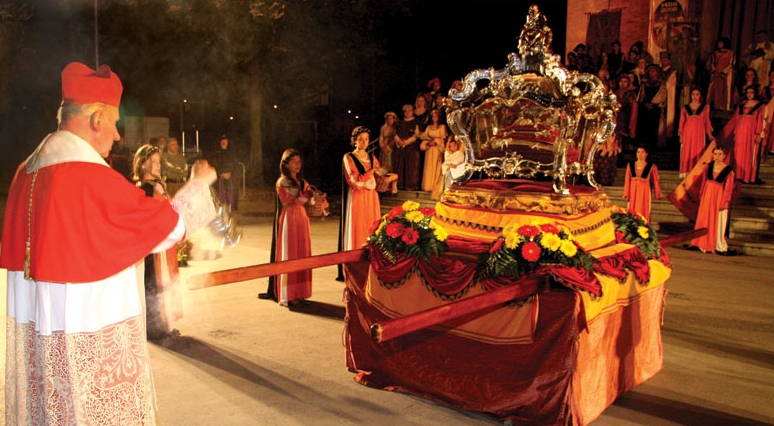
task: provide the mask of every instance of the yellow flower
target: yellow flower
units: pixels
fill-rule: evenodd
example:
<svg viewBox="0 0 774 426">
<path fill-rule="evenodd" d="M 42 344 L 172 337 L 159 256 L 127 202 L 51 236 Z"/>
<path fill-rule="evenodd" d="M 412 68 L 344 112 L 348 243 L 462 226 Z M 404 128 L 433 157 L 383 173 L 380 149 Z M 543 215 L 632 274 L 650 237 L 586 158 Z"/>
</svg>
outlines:
<svg viewBox="0 0 774 426">
<path fill-rule="evenodd" d="M 502 235 L 507 238 L 509 235 L 516 234 L 517 234 L 518 237 L 518 230 L 521 226 L 521 224 L 517 222 L 515 222 L 510 224 L 503 228 Z"/>
<path fill-rule="evenodd" d="M 434 230 L 434 234 L 436 238 L 440 241 L 444 241 L 448 238 L 448 234 L 443 227 L 435 225 Z"/>
<path fill-rule="evenodd" d="M 410 211 L 405 215 L 406 219 L 414 223 L 418 223 L 424 219 L 424 216 L 420 211 L 416 210 L 412 210 L 414 211 Z"/>
<path fill-rule="evenodd" d="M 639 226 L 637 229 L 637 232 L 640 237 L 644 239 L 648 239 L 649 237 L 649 231 L 647 227 L 643 226 Z"/>
<path fill-rule="evenodd" d="M 403 203 L 402 207 L 405 212 L 408 212 L 417 210 L 420 206 L 418 202 L 411 200 L 407 200 L 407 201 Z"/>
<path fill-rule="evenodd" d="M 573 241 L 573 236 L 570 230 L 566 226 L 559 224 L 556 225 L 560 232 L 566 235 L 566 239 L 571 241 L 572 239 Z"/>
<path fill-rule="evenodd" d="M 541 246 L 548 249 L 552 251 L 556 251 L 560 248 L 561 244 L 561 240 L 559 236 L 555 234 L 547 233 L 543 233 L 540 242 Z"/>
<path fill-rule="evenodd" d="M 521 238 L 519 234 L 515 232 L 512 232 L 505 236 L 505 244 L 508 249 L 514 249 L 520 244 L 521 240 Z"/>
<path fill-rule="evenodd" d="M 574 257 L 577 253 L 577 247 L 572 241 L 568 240 L 562 240 L 560 249 L 563 254 L 568 257 Z"/>
</svg>

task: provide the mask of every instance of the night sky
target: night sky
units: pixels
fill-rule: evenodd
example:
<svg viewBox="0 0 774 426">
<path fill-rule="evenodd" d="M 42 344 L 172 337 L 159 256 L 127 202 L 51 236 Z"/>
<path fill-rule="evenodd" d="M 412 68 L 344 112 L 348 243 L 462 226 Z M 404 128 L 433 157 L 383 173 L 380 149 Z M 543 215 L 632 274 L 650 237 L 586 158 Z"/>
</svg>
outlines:
<svg viewBox="0 0 774 426">
<path fill-rule="evenodd" d="M 435 76 L 443 81 L 443 90 L 448 90 L 452 80 L 462 79 L 472 70 L 490 68 L 503 69 L 508 61 L 507 54 L 518 51 L 518 37 L 525 22 L 529 6 L 535 3 L 546 17 L 553 34 L 552 48 L 554 53 L 564 55 L 564 46 L 567 5 L 567 0 L 546 1 L 496 0 L 419 0 L 412 3 L 413 17 L 410 28 L 390 35 L 389 55 L 394 59 L 405 55 L 403 66 L 404 85 L 395 84 L 396 99 L 385 99 L 386 107 L 398 109 L 402 103 L 410 102 L 417 91 L 426 90 L 426 83 Z M 414 54 L 405 56 L 408 46 L 413 46 Z"/>
</svg>

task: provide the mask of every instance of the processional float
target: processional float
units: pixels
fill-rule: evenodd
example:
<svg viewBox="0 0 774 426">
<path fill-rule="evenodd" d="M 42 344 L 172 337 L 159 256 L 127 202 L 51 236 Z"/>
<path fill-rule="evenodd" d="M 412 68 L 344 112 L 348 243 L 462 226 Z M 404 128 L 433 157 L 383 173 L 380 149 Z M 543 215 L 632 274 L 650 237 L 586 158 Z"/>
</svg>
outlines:
<svg viewBox="0 0 774 426">
<path fill-rule="evenodd" d="M 671 264 L 664 248 L 704 234 L 706 230 L 693 231 L 657 241 L 655 232 L 643 218 L 611 205 L 607 194 L 594 180 L 593 158 L 597 147 L 613 136 L 618 102 L 597 76 L 564 69 L 549 49 L 553 36 L 544 16 L 532 5 L 519 38 L 518 53 L 511 53 L 504 69 L 478 69 L 465 76 L 461 90 L 451 89 L 446 107 L 450 130 L 465 149 L 465 173 L 447 188 L 435 208 L 423 208 L 409 200 L 381 218 L 364 248 L 306 258 L 214 272 L 189 278 L 189 288 L 195 289 L 343 263 L 346 281 L 346 323 L 347 366 L 358 382 L 371 387 L 407 392 L 467 410 L 484 412 L 517 424 L 586 424 L 595 418 L 620 395 L 656 374 L 663 365 L 660 324 Z"/>
</svg>

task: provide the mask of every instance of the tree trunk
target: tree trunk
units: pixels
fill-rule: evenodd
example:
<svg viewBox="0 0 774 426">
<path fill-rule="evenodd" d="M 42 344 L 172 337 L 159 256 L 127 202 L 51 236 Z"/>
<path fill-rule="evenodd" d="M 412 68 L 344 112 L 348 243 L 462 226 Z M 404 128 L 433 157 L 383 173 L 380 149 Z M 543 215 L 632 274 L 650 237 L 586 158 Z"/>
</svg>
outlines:
<svg viewBox="0 0 774 426">
<path fill-rule="evenodd" d="M 263 108 L 263 92 L 259 73 L 255 72 L 252 76 L 252 81 L 249 88 L 250 132 L 249 131 L 250 142 L 249 161 L 250 175 L 249 180 L 255 184 L 258 188 L 268 188 L 264 178 L 263 162 L 264 164 L 263 145 L 263 123 L 264 119 Z"/>
</svg>

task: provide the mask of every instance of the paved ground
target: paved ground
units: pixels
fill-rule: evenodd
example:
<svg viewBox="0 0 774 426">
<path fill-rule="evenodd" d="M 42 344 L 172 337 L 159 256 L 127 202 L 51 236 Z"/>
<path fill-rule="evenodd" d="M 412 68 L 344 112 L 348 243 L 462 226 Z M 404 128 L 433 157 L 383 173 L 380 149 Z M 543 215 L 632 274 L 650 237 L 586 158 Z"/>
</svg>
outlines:
<svg viewBox="0 0 774 426">
<path fill-rule="evenodd" d="M 161 425 L 210 425 L 229 426 L 258 425 L 416 425 L 437 424 L 460 425 L 492 425 L 502 423 L 484 414 L 461 411 L 408 395 L 378 390 L 358 385 L 346 369 L 342 341 L 344 306 L 342 299 L 343 284 L 335 281 L 335 266 L 314 270 L 313 305 L 293 311 L 255 297 L 266 288 L 267 280 L 263 279 L 185 292 L 185 317 L 176 324 L 184 337 L 176 347 L 150 347 L 158 398 L 157 422 Z M 750 257 L 722 257 L 669 248 L 675 269 L 668 283 L 669 293 L 663 331 L 665 368 L 654 377 L 621 398 L 591 425 L 774 425 L 774 288 L 770 276 L 770 259 Z M 191 266 L 182 270 L 183 277 L 209 271 L 267 262 L 271 228 L 270 218 L 263 216 L 242 216 L 238 221 L 245 234 L 241 243 L 216 260 L 191 262 Z M 336 218 L 325 221 L 312 219 L 313 255 L 335 251 L 338 222 Z"/>
</svg>

